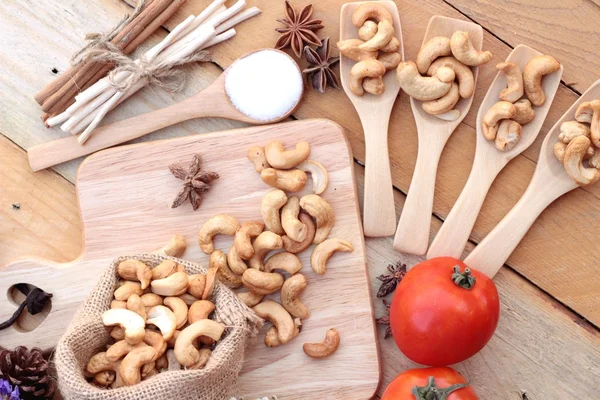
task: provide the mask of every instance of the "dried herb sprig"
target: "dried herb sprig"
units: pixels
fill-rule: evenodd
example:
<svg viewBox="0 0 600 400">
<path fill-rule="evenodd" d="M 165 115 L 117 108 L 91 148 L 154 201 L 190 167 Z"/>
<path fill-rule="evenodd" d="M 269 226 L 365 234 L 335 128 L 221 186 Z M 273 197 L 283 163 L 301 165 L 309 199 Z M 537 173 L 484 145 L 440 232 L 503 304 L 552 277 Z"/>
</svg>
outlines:
<svg viewBox="0 0 600 400">
<path fill-rule="evenodd" d="M 391 336 L 392 336 L 391 326 L 390 315 L 390 311 L 391 303 L 388 303 L 385 299 L 381 299 L 385 307 L 386 313 L 387 314 L 383 316 L 377 319 L 376 318 L 376 323 L 379 324 L 383 325 L 386 327 L 384 339 L 386 339 Z"/>
<path fill-rule="evenodd" d="M 177 195 L 170 208 L 176 208 L 182 205 L 187 200 L 189 200 L 194 210 L 198 209 L 202 201 L 201 193 L 206 192 L 212 187 L 208 183 L 219 178 L 219 175 L 215 172 L 209 172 L 201 171 L 201 159 L 199 155 L 194 155 L 193 161 L 187 171 L 181 166 L 177 164 L 173 164 L 169 166 L 170 172 L 177 178 L 184 181 L 182 188 Z"/>
<path fill-rule="evenodd" d="M 399 283 L 406 274 L 407 270 L 406 264 L 404 264 L 398 261 L 395 265 L 389 264 L 387 268 L 390 274 L 383 274 L 376 278 L 382 282 L 382 283 L 378 291 L 377 296 L 379 298 L 384 297 L 393 292 L 396 288 Z"/>
</svg>

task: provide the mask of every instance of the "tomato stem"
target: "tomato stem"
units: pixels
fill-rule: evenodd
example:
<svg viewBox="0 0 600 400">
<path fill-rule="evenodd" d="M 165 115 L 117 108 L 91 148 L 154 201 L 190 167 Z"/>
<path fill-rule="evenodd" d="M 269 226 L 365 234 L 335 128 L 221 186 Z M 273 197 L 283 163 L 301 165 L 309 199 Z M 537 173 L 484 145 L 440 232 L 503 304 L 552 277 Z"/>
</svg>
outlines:
<svg viewBox="0 0 600 400">
<path fill-rule="evenodd" d="M 471 275 L 471 271 L 469 267 L 465 268 L 464 272 L 460 273 L 460 268 L 457 264 L 453 270 L 452 279 L 456 285 L 464 289 L 471 290 L 474 285 L 476 281 L 475 277 Z"/>
<path fill-rule="evenodd" d="M 428 382 L 427 386 L 423 387 L 416 386 L 412 389 L 412 393 L 416 400 L 446 400 L 450 394 L 457 390 L 467 387 L 470 383 L 455 384 L 443 389 L 438 387 L 433 376 L 428 377 Z"/>
</svg>

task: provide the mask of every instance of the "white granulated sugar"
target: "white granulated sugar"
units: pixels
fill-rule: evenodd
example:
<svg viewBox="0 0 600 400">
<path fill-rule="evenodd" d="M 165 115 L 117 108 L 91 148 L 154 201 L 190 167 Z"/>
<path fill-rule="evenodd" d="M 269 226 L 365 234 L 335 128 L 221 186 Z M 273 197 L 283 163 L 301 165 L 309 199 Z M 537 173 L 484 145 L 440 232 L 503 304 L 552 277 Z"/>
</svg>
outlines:
<svg viewBox="0 0 600 400">
<path fill-rule="evenodd" d="M 288 55 L 272 50 L 262 50 L 234 62 L 227 72 L 225 83 L 225 90 L 233 105 L 242 113 L 254 119 L 262 121 L 268 121 L 283 117 L 298 104 L 303 91 L 303 79 L 296 63 Z"/>
</svg>

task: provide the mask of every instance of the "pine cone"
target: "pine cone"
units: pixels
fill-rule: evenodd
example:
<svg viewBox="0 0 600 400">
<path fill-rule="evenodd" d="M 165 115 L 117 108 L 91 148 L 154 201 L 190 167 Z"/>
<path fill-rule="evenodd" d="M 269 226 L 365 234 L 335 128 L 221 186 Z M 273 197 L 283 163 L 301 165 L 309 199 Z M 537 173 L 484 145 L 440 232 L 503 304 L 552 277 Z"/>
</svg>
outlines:
<svg viewBox="0 0 600 400">
<path fill-rule="evenodd" d="M 56 383 L 52 377 L 48 374 L 48 362 L 43 358 L 42 350 L 38 348 L 34 348 L 30 350 L 23 346 L 19 346 L 12 350 L 4 350 L 0 352 L 0 379 L 4 379 L 13 385 L 18 386 L 22 400 L 37 399 L 51 399 L 56 389 Z"/>
</svg>

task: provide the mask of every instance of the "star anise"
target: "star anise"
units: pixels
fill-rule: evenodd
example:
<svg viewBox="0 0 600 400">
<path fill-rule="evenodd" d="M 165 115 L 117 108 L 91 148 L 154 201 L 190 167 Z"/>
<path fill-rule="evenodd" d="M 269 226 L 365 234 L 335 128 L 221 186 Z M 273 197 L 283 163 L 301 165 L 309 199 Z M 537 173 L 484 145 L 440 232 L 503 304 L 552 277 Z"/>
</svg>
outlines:
<svg viewBox="0 0 600 400">
<path fill-rule="evenodd" d="M 384 297 L 393 292 L 396 288 L 398 284 L 402 279 L 406 275 L 407 271 L 406 265 L 401 263 L 402 262 L 397 262 L 396 265 L 389 264 L 387 268 L 390 274 L 383 274 L 376 278 L 382 282 L 382 283 L 378 291 L 377 296 L 378 298 Z"/>
<path fill-rule="evenodd" d="M 376 320 L 377 324 L 380 324 L 386 326 L 385 334 L 384 339 L 386 339 L 392 335 L 390 319 L 390 310 L 391 304 L 389 303 L 384 299 L 382 299 L 382 301 L 385 307 L 386 311 L 386 315 L 377 319 Z"/>
<path fill-rule="evenodd" d="M 201 192 L 207 192 L 210 188 L 209 182 L 219 178 L 219 175 L 215 172 L 205 172 L 200 170 L 200 162 L 201 160 L 199 155 L 194 155 L 193 160 L 187 171 L 184 168 L 177 164 L 173 164 L 169 166 L 170 172 L 177 178 L 184 181 L 183 186 L 173 202 L 170 208 L 176 208 L 182 205 L 187 200 L 189 200 L 194 210 L 198 209 L 202 201 Z"/>
<path fill-rule="evenodd" d="M 315 32 L 323 28 L 322 21 L 315 19 L 310 19 L 314 9 L 312 4 L 307 5 L 299 13 L 287 0 L 285 3 L 285 10 L 286 18 L 276 20 L 286 27 L 274 29 L 278 32 L 282 34 L 275 45 L 275 49 L 283 49 L 290 46 L 297 57 L 300 58 L 305 44 L 312 44 L 316 46 L 320 45 L 320 41 Z"/>
<path fill-rule="evenodd" d="M 304 51 L 305 58 L 309 64 L 308 68 L 302 70 L 303 74 L 306 74 L 314 89 L 322 93 L 324 93 L 327 86 L 330 86 L 334 88 L 339 88 L 339 81 L 336 75 L 332 69 L 339 61 L 339 57 L 330 58 L 330 51 L 329 38 L 327 37 L 322 41 L 320 46 L 315 50 L 308 46 L 305 46 Z"/>
</svg>

